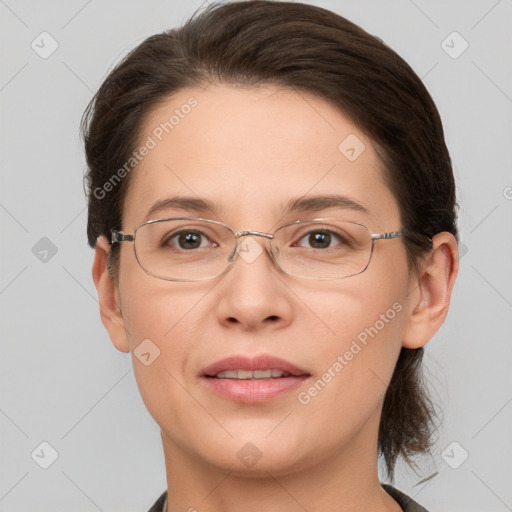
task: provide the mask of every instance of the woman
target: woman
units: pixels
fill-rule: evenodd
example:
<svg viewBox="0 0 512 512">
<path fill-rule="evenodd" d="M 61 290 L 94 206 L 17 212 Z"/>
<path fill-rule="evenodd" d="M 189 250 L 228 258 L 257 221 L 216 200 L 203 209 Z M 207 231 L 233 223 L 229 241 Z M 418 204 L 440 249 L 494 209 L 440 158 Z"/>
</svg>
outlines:
<svg viewBox="0 0 512 512">
<path fill-rule="evenodd" d="M 161 429 L 168 486 L 151 511 L 308 510 L 420 511 L 425 509 L 392 486 L 379 483 L 377 463 L 380 454 L 391 478 L 398 457 L 408 460 L 429 450 L 434 422 L 433 407 L 422 386 L 421 363 L 423 348 L 445 320 L 458 267 L 454 180 L 439 115 L 425 87 L 408 65 L 382 42 L 333 12 L 304 4 L 263 0 L 211 5 L 180 28 L 148 38 L 109 74 L 85 113 L 83 129 L 88 167 L 89 214 L 88 239 L 95 252 L 93 276 L 100 300 L 102 320 L 117 350 L 131 352 L 137 381 L 144 403 Z"/>
</svg>

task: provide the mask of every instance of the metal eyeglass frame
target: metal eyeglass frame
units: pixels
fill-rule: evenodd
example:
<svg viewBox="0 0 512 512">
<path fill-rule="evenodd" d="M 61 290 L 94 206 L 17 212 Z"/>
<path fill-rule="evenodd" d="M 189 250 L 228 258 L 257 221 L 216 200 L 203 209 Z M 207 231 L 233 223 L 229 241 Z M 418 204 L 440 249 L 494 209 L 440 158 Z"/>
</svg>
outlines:
<svg viewBox="0 0 512 512">
<path fill-rule="evenodd" d="M 298 220 L 290 222 L 278 227 L 273 233 L 268 233 L 252 230 L 234 231 L 228 226 L 222 222 L 198 217 L 177 217 L 175 218 L 167 218 L 148 220 L 137 227 L 132 234 L 127 234 L 113 228 L 111 230 L 111 244 L 126 242 L 135 242 L 136 233 L 143 225 L 175 220 L 199 221 L 216 224 L 225 227 L 234 235 L 235 243 L 235 248 L 228 258 L 228 264 L 225 270 L 214 276 L 210 276 L 203 278 L 192 279 L 163 277 L 149 272 L 140 262 L 136 251 L 134 251 L 139 266 L 149 275 L 163 280 L 188 282 L 212 279 L 219 277 L 230 269 L 239 246 L 237 242 L 240 237 L 247 236 L 257 236 L 269 239 L 273 239 L 276 232 L 288 226 L 305 222 L 311 222 L 335 220 L 343 220 L 364 227 L 370 235 L 371 241 L 370 255 L 366 266 L 359 272 L 347 276 L 337 277 L 319 277 L 299 276 L 288 272 L 282 268 L 276 260 L 272 250 L 269 253 L 272 259 L 281 271 L 286 274 L 303 279 L 320 280 L 330 280 L 343 279 L 363 273 L 368 267 L 372 259 L 374 242 L 376 240 L 388 240 L 405 236 L 404 231 L 394 231 L 383 233 L 372 233 L 366 225 L 359 222 L 333 218 L 321 218 Z"/>
</svg>

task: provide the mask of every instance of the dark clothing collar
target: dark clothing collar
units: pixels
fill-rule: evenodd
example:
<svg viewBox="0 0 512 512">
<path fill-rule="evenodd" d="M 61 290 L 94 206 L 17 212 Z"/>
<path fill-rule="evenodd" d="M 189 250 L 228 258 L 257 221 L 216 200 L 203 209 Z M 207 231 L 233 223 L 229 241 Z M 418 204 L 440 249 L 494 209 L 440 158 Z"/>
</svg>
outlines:
<svg viewBox="0 0 512 512">
<path fill-rule="evenodd" d="M 420 505 L 411 498 L 389 484 L 381 484 L 385 490 L 400 506 L 404 512 L 428 512 L 425 508 Z M 158 499 L 148 512 L 166 512 L 164 508 L 166 506 L 167 498 L 167 491 L 165 491 Z"/>
</svg>

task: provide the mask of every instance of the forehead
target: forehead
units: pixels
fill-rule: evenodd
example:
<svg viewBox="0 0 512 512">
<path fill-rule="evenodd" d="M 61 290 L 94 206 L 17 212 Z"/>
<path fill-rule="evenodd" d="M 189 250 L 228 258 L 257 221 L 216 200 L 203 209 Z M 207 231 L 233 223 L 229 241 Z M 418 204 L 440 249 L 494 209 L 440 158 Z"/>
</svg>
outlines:
<svg viewBox="0 0 512 512">
<path fill-rule="evenodd" d="M 215 205 L 217 218 L 241 230 L 249 222 L 267 228 L 281 218 L 292 201 L 305 196 L 340 195 L 363 206 L 367 211 L 346 210 L 347 216 L 379 226 L 384 222 L 397 222 L 399 218 L 397 203 L 382 180 L 382 167 L 370 141 L 361 130 L 337 108 L 323 99 L 305 92 L 270 86 L 254 88 L 212 84 L 205 89 L 192 88 L 179 91 L 149 113 L 142 128 L 138 148 L 148 148 L 133 172 L 125 203 L 123 225 L 135 227 L 146 219 L 147 213 L 155 203 L 176 196 L 202 198 Z"/>
</svg>

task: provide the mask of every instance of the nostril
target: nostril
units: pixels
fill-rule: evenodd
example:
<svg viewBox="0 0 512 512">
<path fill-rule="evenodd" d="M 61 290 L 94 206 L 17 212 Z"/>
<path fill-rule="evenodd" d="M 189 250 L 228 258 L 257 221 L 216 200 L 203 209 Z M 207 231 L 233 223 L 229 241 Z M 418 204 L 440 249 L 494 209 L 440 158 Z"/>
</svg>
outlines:
<svg viewBox="0 0 512 512">
<path fill-rule="evenodd" d="M 270 316 L 269 315 L 268 320 L 274 321 L 276 321 L 280 318 L 278 316 L 274 315 Z"/>
</svg>

